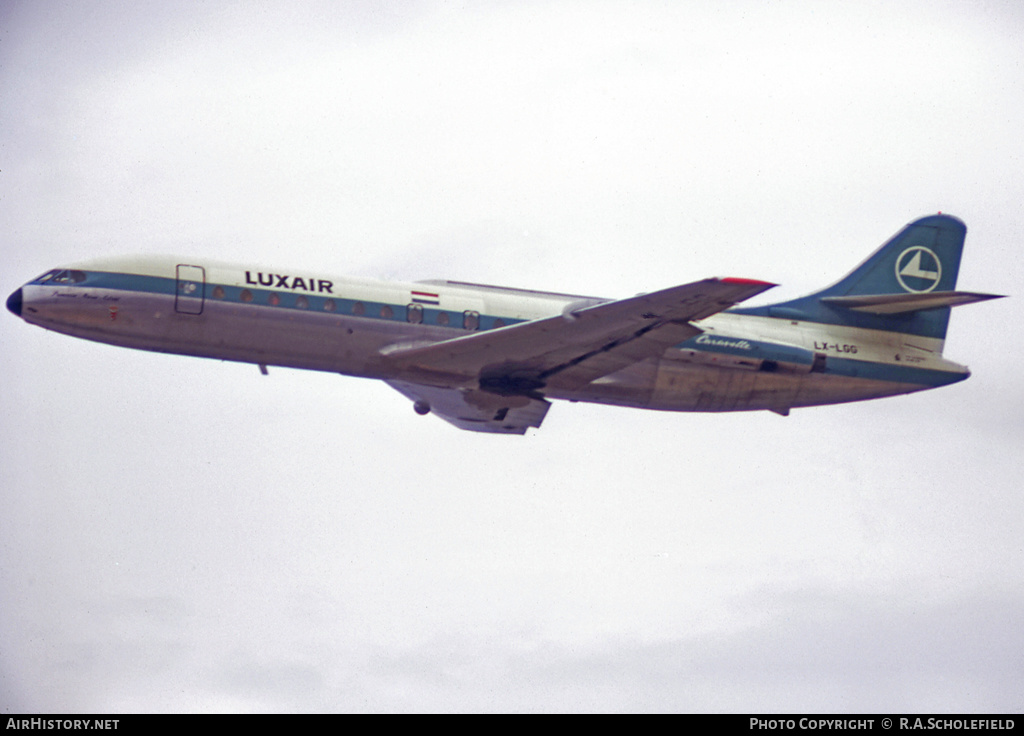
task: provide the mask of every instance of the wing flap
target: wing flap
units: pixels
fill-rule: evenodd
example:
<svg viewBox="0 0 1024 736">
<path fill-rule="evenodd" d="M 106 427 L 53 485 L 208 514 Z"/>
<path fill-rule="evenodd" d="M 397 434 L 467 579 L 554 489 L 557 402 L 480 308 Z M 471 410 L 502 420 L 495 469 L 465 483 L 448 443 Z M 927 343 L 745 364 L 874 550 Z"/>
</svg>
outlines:
<svg viewBox="0 0 1024 736">
<path fill-rule="evenodd" d="M 478 389 L 437 387 L 401 381 L 388 380 L 388 385 L 449 423 L 461 429 L 479 432 L 524 435 L 528 428 L 540 426 L 550 406 L 547 400 L 520 396 L 502 396 Z"/>
<path fill-rule="evenodd" d="M 541 374 L 546 385 L 553 388 L 574 389 L 633 364 L 661 354 L 668 348 L 686 341 L 703 331 L 686 322 L 664 324 L 641 335 L 622 341 L 608 344 L 565 363 L 546 370 Z"/>
</svg>

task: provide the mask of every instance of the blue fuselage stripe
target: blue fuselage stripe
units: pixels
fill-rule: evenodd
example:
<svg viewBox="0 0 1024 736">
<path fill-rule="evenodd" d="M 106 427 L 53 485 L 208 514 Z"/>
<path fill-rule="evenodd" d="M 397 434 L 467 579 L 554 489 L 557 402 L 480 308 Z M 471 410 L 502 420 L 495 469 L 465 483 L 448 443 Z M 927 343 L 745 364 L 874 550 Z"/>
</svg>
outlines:
<svg viewBox="0 0 1024 736">
<path fill-rule="evenodd" d="M 316 294 L 300 290 L 245 287 L 205 282 L 202 298 L 211 302 L 233 302 L 310 312 L 318 311 L 374 319 L 405 322 L 408 303 L 375 302 L 331 294 Z M 179 282 L 173 278 L 115 272 L 87 271 L 85 281 L 73 283 L 53 283 L 52 285 L 61 287 L 106 289 L 150 294 L 175 296 Z M 423 306 L 423 322 L 438 326 L 445 326 L 462 331 L 463 312 L 428 307 L 429 302 L 420 302 Z M 486 330 L 518 323 L 524 321 L 516 318 L 480 314 L 478 320 L 477 330 Z M 52 284 L 42 277 L 29 284 L 46 286 Z M 448 315 L 448 324 L 442 324 L 437 318 L 442 313 Z M 309 306 L 300 306 L 297 301 L 302 296 Z M 243 299 L 243 292 L 248 292 L 252 299 Z M 198 299 L 200 294 L 181 295 Z M 215 295 L 217 288 L 224 292 Z"/>
</svg>

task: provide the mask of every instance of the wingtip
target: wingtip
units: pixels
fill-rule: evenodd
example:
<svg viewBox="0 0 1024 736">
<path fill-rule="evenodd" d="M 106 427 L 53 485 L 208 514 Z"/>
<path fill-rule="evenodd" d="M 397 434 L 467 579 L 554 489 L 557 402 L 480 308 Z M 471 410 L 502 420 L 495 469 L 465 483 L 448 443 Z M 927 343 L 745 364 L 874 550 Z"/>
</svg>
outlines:
<svg viewBox="0 0 1024 736">
<path fill-rule="evenodd" d="M 743 278 L 733 277 L 727 277 L 725 278 L 721 278 L 720 281 L 732 284 L 756 286 L 762 286 L 765 288 L 772 288 L 778 285 L 774 283 L 761 280 Z"/>
</svg>

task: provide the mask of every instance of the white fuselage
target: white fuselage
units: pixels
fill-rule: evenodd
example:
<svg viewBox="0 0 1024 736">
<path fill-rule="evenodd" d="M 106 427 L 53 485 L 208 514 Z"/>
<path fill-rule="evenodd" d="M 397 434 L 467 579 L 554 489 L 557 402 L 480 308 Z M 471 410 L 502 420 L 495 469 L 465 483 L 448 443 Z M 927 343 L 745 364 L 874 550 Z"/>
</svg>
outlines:
<svg viewBox="0 0 1024 736">
<path fill-rule="evenodd" d="M 33 281 L 21 288 L 20 315 L 30 323 L 78 337 L 132 348 L 389 380 L 397 378 L 385 356 L 397 346 L 425 344 L 559 314 L 606 301 L 597 298 L 452 282 L 397 283 L 175 259 L 142 258 L 84 264 L 67 269 L 68 275 Z M 544 391 L 549 397 L 673 411 L 724 411 L 768 409 L 782 414 L 795 407 L 845 402 L 912 392 L 961 380 L 969 375 L 965 368 L 942 358 L 942 340 L 874 330 L 725 312 L 696 323 L 703 333 L 650 358 L 576 388 Z"/>
</svg>

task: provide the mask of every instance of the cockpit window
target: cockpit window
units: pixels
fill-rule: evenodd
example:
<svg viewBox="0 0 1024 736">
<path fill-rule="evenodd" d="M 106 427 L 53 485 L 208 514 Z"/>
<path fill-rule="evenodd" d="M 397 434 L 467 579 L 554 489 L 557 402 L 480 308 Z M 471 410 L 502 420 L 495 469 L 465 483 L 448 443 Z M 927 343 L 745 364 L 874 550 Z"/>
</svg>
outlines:
<svg viewBox="0 0 1024 736">
<path fill-rule="evenodd" d="M 62 272 L 60 269 L 53 269 L 49 271 L 38 277 L 35 281 L 41 284 L 49 281 L 57 275 Z"/>
<path fill-rule="evenodd" d="M 80 283 L 86 281 L 86 275 L 83 271 L 63 269 L 65 270 L 55 270 L 50 272 L 42 277 L 42 283 L 61 283 L 65 284 Z"/>
</svg>

